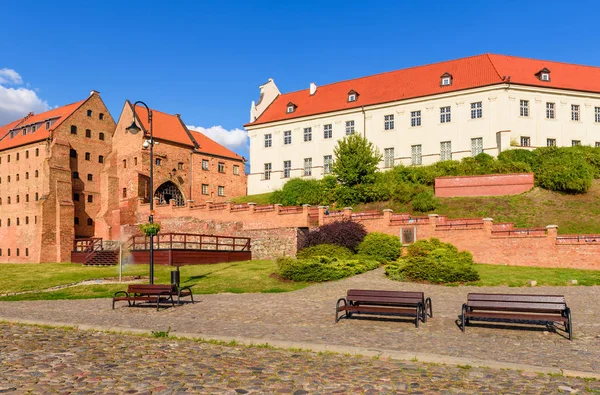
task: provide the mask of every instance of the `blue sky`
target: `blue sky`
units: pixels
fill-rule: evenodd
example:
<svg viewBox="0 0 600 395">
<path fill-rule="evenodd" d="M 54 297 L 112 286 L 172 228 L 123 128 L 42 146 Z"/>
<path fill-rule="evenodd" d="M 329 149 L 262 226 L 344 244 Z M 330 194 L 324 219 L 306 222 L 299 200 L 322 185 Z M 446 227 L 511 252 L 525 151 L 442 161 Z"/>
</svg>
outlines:
<svg viewBox="0 0 600 395">
<path fill-rule="evenodd" d="M 144 101 L 153 108 L 170 113 L 180 113 L 187 124 L 206 128 L 221 126 L 210 132 L 223 142 L 227 136 L 231 148 L 248 158 L 247 141 L 232 132 L 248 121 L 251 100 L 258 100 L 258 85 L 272 77 L 283 93 L 306 88 L 311 80 L 319 85 L 396 69 L 489 52 L 600 66 L 597 24 L 600 14 L 596 2 L 520 1 L 499 2 L 373 1 L 227 2 L 181 1 L 177 2 L 125 1 L 82 2 L 4 1 L 0 5 L 0 13 L 4 15 L 0 30 L 0 122 L 5 124 L 17 113 L 65 104 L 85 98 L 91 89 L 99 90 L 113 116 L 118 117 L 125 99 Z"/>
</svg>

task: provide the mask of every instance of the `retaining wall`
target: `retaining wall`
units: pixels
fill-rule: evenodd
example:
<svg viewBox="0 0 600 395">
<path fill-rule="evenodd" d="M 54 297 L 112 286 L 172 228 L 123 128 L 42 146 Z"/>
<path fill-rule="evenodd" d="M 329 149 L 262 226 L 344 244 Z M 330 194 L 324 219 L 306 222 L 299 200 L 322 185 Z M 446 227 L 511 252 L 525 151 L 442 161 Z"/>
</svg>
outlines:
<svg viewBox="0 0 600 395">
<path fill-rule="evenodd" d="M 449 177 L 439 177 L 435 179 L 435 197 L 441 197 L 480 196 L 490 196 L 513 195 L 519 194 L 530 190 L 534 185 L 534 173 L 520 173 L 518 174 L 498 174 L 492 175 Z"/>
</svg>

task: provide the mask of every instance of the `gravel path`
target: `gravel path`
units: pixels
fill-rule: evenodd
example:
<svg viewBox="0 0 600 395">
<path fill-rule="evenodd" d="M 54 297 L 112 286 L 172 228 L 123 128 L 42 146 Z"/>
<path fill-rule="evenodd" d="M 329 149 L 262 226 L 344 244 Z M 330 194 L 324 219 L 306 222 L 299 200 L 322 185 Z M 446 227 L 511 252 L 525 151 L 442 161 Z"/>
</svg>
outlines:
<svg viewBox="0 0 600 395">
<path fill-rule="evenodd" d="M 461 367 L 426 364 L 419 362 L 401 362 L 346 355 L 217 345 L 192 341 L 41 327 L 10 324 L 0 324 L 0 393 L 15 394 L 225 394 L 325 394 L 336 393 L 369 394 L 523 394 L 600 393 L 600 382 L 510 370 L 498 370 L 465 366 Z"/>
</svg>

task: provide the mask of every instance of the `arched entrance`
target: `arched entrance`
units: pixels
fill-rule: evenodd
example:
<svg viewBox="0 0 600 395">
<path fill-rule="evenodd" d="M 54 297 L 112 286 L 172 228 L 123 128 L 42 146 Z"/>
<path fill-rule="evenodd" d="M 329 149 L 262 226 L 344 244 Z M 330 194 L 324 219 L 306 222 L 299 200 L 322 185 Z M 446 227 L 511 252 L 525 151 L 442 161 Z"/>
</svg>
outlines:
<svg viewBox="0 0 600 395">
<path fill-rule="evenodd" d="M 158 187 L 154 195 L 154 197 L 159 199 L 159 204 L 169 204 L 171 200 L 175 200 L 175 206 L 185 206 L 185 201 L 184 197 L 178 187 L 171 181 L 167 181 Z"/>
</svg>

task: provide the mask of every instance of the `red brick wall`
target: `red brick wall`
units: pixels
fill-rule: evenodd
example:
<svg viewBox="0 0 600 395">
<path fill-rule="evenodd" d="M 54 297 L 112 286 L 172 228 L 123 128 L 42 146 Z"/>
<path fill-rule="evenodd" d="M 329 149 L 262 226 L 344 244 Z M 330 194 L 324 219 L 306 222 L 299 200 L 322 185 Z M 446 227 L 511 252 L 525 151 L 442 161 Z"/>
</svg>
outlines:
<svg viewBox="0 0 600 395">
<path fill-rule="evenodd" d="M 512 195 L 523 193 L 534 187 L 534 173 L 522 173 L 520 174 L 502 174 L 475 176 L 445 177 L 440 177 L 435 179 L 435 196 L 440 197 L 475 196 L 489 196 Z"/>
</svg>

